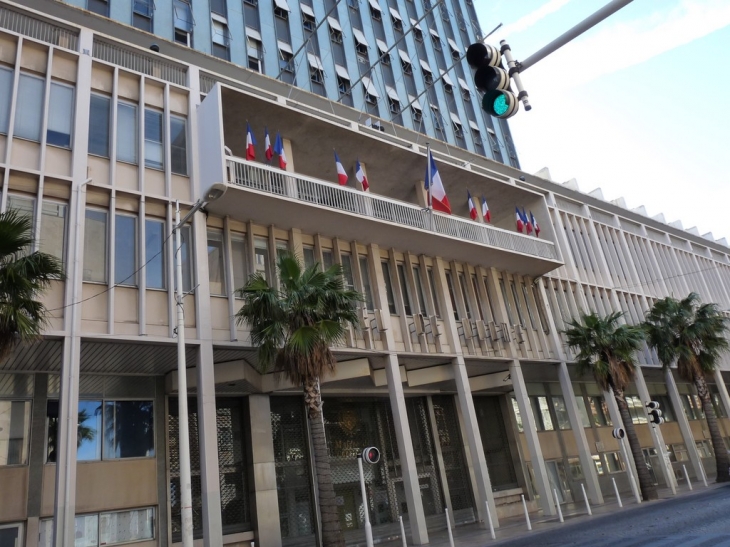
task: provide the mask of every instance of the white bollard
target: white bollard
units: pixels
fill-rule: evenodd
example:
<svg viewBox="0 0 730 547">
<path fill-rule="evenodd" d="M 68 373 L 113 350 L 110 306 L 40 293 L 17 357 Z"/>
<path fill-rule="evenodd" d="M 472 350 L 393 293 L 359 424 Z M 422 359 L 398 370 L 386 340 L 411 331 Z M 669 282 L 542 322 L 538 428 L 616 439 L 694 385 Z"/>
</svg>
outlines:
<svg viewBox="0 0 730 547">
<path fill-rule="evenodd" d="M 486 516 L 489 527 L 491 539 L 496 539 L 495 532 L 492 520 L 491 513 L 489 506 L 489 502 L 487 501 L 485 502 L 486 508 Z"/>
<path fill-rule="evenodd" d="M 693 487 L 690 480 L 689 476 L 687 472 L 686 466 L 683 463 L 682 468 L 683 466 L 684 475 L 690 490 L 693 490 Z"/>
<path fill-rule="evenodd" d="M 402 547 L 407 547 L 407 542 L 405 532 L 402 515 L 400 516 L 399 517 L 399 521 L 401 533 L 402 543 Z"/>
<path fill-rule="evenodd" d="M 617 498 L 618 504 L 620 508 L 623 507 L 623 506 L 619 492 L 617 486 L 615 479 L 616 478 L 612 478 L 613 485 L 615 493 Z"/>
<path fill-rule="evenodd" d="M 592 513 L 588 498 L 585 489 L 583 482 L 582 484 L 581 482 L 581 486 L 584 499 L 588 515 L 592 517 Z"/>
<path fill-rule="evenodd" d="M 527 530 L 530 531 L 532 530 L 529 514 L 526 503 L 524 495 L 525 494 L 521 495 L 523 506 L 526 522 L 527 526 Z"/>
<path fill-rule="evenodd" d="M 446 506 L 445 511 L 446 521 L 449 540 L 450 547 L 455 547 L 454 542 L 450 521 L 448 508 Z"/>
<path fill-rule="evenodd" d="M 253 541 L 251 541 L 251 547 L 255 547 L 255 542 Z"/>
<path fill-rule="evenodd" d="M 556 506 L 558 513 L 559 521 L 563 524 L 564 520 L 560 503 L 556 489 L 553 489 L 554 497 Z"/>
<path fill-rule="evenodd" d="M 702 473 L 702 478 L 704 486 L 706 487 L 708 486 L 707 479 L 705 471 L 704 466 L 701 460 L 700 461 L 700 469 Z"/>
</svg>

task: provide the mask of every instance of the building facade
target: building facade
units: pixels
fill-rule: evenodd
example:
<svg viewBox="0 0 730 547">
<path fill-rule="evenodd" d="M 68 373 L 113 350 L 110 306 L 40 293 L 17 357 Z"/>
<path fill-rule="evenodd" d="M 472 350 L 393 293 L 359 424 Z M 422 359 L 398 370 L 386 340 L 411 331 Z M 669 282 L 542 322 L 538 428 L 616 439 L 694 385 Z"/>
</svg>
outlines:
<svg viewBox="0 0 730 547">
<path fill-rule="evenodd" d="M 520 495 L 525 494 L 533 511 L 555 514 L 554 488 L 562 504 L 579 498 L 583 486 L 594 504 L 613 494 L 612 478 L 627 493 L 631 468 L 610 431 L 622 423 L 611 396 L 599 390 L 592 379 L 578 376 L 561 331 L 581 310 L 624 311 L 629 321 L 638 322 L 656 298 L 695 291 L 727 310 L 730 305 L 730 249 L 727 244 L 606 201 L 439 140 L 430 142 L 454 215 L 427 214 L 423 183 L 427 146 L 418 130 L 364 125 L 356 109 L 187 48 L 175 58 L 148 50 L 137 30 L 50 0 L 33 0 L 32 7 L 0 3 L 0 210 L 17 209 L 32 217 L 37 248 L 61 258 L 68 276 L 43 296 L 52 319 L 41 341 L 18 347 L 0 367 L 0 546 L 169 545 L 180 542 L 178 388 L 175 322 L 173 221 L 176 200 L 186 211 L 215 183 L 227 183 L 226 195 L 195 214 L 182 233 L 183 284 L 195 534 L 207 546 L 316 545 L 318 519 L 308 433 L 300 387 L 259 371 L 247 327 L 234 321 L 240 302 L 234 293 L 254 271 L 276 283 L 275 259 L 285 249 L 307 264 L 342 264 L 347 284 L 364 293 L 361 322 L 334 350 L 338 372 L 322 380 L 325 422 L 341 524 L 350 543 L 363 542 L 362 504 L 354 455 L 366 445 L 381 447 L 382 462 L 366 468 L 368 502 L 376 538 L 398 535 L 402 515 L 411 544 L 427 544 L 430 530 L 445 526 L 445 507 L 455 524 L 483 521 L 488 503 L 496 522 L 521 510 Z M 636 383 L 628 392 L 640 440 L 657 485 L 673 486 L 714 474 L 712 449 L 696 393 L 643 350 Z M 260 137 L 256 160 L 246 160 L 246 123 L 260 133 L 265 125 L 280 132 L 288 162 L 285 169 L 268 164 Z M 730 436 L 725 359 L 711 386 L 725 437 Z M 489 201 L 492 223 L 469 219 L 465 188 Z M 515 205 L 532 212 L 541 228 L 540 238 L 515 232 Z M 669 421 L 658 428 L 649 427 L 643 402 L 659 400 Z M 338 185 L 331 148 L 336 148 L 350 177 L 349 186 Z M 368 175 L 369 193 L 356 186 L 353 167 L 358 158 Z"/>
</svg>

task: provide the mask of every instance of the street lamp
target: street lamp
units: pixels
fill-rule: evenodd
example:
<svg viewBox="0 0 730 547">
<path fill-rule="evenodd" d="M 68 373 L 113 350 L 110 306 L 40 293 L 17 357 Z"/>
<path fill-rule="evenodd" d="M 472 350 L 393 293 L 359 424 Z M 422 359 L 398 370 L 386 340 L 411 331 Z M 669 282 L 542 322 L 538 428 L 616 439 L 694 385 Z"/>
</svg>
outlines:
<svg viewBox="0 0 730 547">
<path fill-rule="evenodd" d="M 182 541 L 183 547 L 193 547 L 193 528 L 191 475 L 187 389 L 184 324 L 184 311 L 182 277 L 181 236 L 181 228 L 196 212 L 209 202 L 219 199 L 227 191 L 227 186 L 222 183 L 215 183 L 209 189 L 204 196 L 197 201 L 181 221 L 179 200 L 176 200 L 175 235 L 176 300 L 177 310 L 177 350 L 178 380 L 179 450 L 181 509 L 182 525 Z"/>
</svg>

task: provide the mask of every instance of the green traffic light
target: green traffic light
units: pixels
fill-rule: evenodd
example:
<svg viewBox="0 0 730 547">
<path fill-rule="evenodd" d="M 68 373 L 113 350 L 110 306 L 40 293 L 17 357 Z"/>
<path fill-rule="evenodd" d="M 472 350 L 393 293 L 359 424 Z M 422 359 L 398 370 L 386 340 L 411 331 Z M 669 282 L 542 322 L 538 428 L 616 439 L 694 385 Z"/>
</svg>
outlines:
<svg viewBox="0 0 730 547">
<path fill-rule="evenodd" d="M 492 107 L 496 115 L 500 116 L 505 114 L 509 108 L 504 94 L 499 94 L 493 102 L 493 106 Z"/>
<path fill-rule="evenodd" d="M 486 92 L 482 98 L 482 107 L 489 115 L 499 118 L 508 118 L 514 115 L 518 110 L 518 101 L 515 95 L 510 90 L 492 90 Z"/>
</svg>

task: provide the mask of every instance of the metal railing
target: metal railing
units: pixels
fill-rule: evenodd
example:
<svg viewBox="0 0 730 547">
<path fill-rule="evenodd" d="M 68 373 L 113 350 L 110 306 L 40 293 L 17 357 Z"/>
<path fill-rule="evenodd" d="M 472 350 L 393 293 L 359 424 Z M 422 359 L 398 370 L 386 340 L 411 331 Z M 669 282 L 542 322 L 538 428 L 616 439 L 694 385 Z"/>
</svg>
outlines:
<svg viewBox="0 0 730 547">
<path fill-rule="evenodd" d="M 77 51 L 78 47 L 78 33 L 67 29 L 12 10 L 5 7 L 0 7 L 0 28 L 6 29 L 13 32 L 66 49 Z"/>
<path fill-rule="evenodd" d="M 163 61 L 152 56 L 140 52 L 96 39 L 93 44 L 93 57 L 116 65 L 182 86 L 187 86 L 187 72 L 184 67 Z"/>
<path fill-rule="evenodd" d="M 554 243 L 457 217 L 433 213 L 434 226 L 431 226 L 430 212 L 411 204 L 294 174 L 263 165 L 239 159 L 228 158 L 229 183 L 236 185 L 305 202 L 418 229 L 425 230 L 506 250 L 558 261 Z"/>
</svg>

